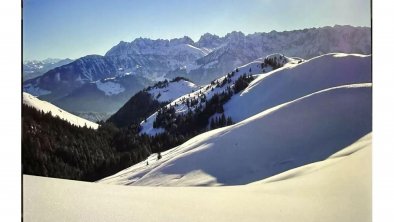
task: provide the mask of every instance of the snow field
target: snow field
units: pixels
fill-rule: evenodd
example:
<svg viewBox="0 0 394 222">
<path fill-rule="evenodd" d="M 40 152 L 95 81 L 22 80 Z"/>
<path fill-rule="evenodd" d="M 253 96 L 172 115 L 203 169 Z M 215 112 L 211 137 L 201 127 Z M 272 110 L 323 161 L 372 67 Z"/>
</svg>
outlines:
<svg viewBox="0 0 394 222">
<path fill-rule="evenodd" d="M 72 124 L 77 126 L 82 127 L 86 126 L 94 129 L 97 129 L 99 125 L 90 121 L 86 120 L 82 118 L 67 112 L 67 111 L 63 110 L 52 104 L 45 101 L 40 100 L 33 96 L 27 93 L 23 92 L 23 104 L 34 108 L 40 111 L 42 111 L 46 113 L 51 112 L 52 116 L 56 117 L 57 116 L 66 121 Z"/>
</svg>

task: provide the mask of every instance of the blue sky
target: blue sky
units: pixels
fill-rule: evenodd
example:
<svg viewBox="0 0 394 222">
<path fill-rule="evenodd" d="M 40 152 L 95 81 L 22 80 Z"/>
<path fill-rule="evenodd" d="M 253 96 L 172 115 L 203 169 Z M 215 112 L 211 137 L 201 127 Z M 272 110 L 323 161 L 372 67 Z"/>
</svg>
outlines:
<svg viewBox="0 0 394 222">
<path fill-rule="evenodd" d="M 24 0 L 23 15 L 23 47 L 24 59 L 67 58 L 77 58 L 90 54 L 103 54 L 120 41 L 131 41 L 137 37 L 160 38 L 165 39 L 188 36 L 197 41 L 202 34 L 208 32 L 222 36 L 231 31 L 241 31 L 247 34 L 257 32 L 263 32 L 289 30 L 340 24 L 347 24 L 357 26 L 370 26 L 370 0 L 364 0 L 215 0 Z"/>
</svg>

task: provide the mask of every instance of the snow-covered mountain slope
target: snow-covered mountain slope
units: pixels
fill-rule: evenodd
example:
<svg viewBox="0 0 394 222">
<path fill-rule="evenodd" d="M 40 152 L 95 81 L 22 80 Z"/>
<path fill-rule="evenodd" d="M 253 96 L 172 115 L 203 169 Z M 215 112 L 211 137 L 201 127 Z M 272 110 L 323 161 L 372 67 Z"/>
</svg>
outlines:
<svg viewBox="0 0 394 222">
<path fill-rule="evenodd" d="M 201 105 L 203 105 L 206 101 L 211 99 L 215 94 L 219 94 L 227 91 L 229 87 L 232 88 L 234 87 L 235 83 L 241 76 L 246 75 L 264 74 L 265 73 L 273 70 L 272 66 L 263 62 L 269 60 L 276 60 L 276 66 L 292 66 L 298 64 L 304 60 L 300 59 L 290 58 L 284 56 L 280 54 L 273 54 L 264 58 L 260 58 L 252 62 L 237 68 L 230 73 L 211 82 L 210 84 L 200 87 L 200 89 L 195 91 L 191 93 L 186 94 L 174 100 L 166 106 L 167 108 L 172 107 L 174 108 L 177 115 L 184 115 L 190 111 L 195 111 L 195 109 Z M 141 123 L 142 129 L 141 134 L 155 135 L 164 132 L 164 129 L 160 128 L 154 128 L 153 124 L 156 119 L 158 112 L 157 111 Z M 191 105 L 191 100 L 195 100 L 197 102 L 195 104 Z"/>
<path fill-rule="evenodd" d="M 334 53 L 317 57 L 304 62 L 300 64 L 286 66 L 276 70 L 266 75 L 261 75 L 256 79 L 241 93 L 233 96 L 224 106 L 224 111 L 226 115 L 231 117 L 236 122 L 243 120 L 264 110 L 326 88 L 357 83 L 368 83 L 372 82 L 371 65 L 371 55 L 366 55 Z M 243 110 L 238 107 L 245 107 Z"/>
<path fill-rule="evenodd" d="M 27 93 L 23 92 L 23 104 L 34 108 L 40 111 L 42 111 L 46 113 L 51 112 L 52 116 L 56 117 L 57 116 L 66 121 L 74 125 L 82 127 L 86 126 L 91 128 L 96 129 L 98 128 L 98 124 L 92 122 L 79 117 L 65 111 L 52 104 L 45 101 L 42 101 L 31 95 Z"/>
<path fill-rule="evenodd" d="M 371 189 L 372 174 L 371 169 L 371 133 L 326 160 L 301 167 L 249 185 L 241 186 L 215 187 L 145 187 L 135 186 L 131 187 L 107 185 L 23 175 L 23 218 L 27 221 L 56 221 L 60 218 L 66 218 L 70 221 L 78 221 L 82 218 L 89 221 L 185 221 L 197 222 L 202 221 L 215 221 L 219 222 L 244 221 L 259 222 L 263 220 L 269 221 L 322 222 L 343 221 L 366 222 L 371 221 L 372 209 L 371 204 L 372 200 Z"/>
<path fill-rule="evenodd" d="M 134 76 L 133 73 L 126 67 L 133 67 L 137 66 L 136 62 L 131 58 L 106 57 L 97 55 L 89 55 L 78 59 L 68 64 L 52 69 L 39 77 L 25 81 L 23 87 L 24 91 L 40 97 L 41 95 L 33 94 L 38 90 L 44 90 L 49 92 L 45 99 L 52 102 L 53 101 L 58 100 L 74 92 L 87 84 L 94 82 L 101 81 L 105 82 L 106 79 L 127 76 Z M 147 79 L 141 75 L 137 77 Z M 142 88 L 146 86 L 145 84 Z"/>
<path fill-rule="evenodd" d="M 297 167 L 325 159 L 334 153 L 353 143 L 372 131 L 372 87 L 370 83 L 341 86 L 323 90 L 277 106 L 262 112 L 234 125 L 207 132 L 197 136 L 177 147 L 162 153 L 160 161 L 155 153 L 146 161 L 142 162 L 100 181 L 104 183 L 131 185 L 174 186 L 207 186 L 248 184 Z"/>
<path fill-rule="evenodd" d="M 200 50 L 181 42 L 171 44 L 167 50 L 172 56 L 163 53 L 155 44 L 156 54 L 148 54 L 149 51 L 139 50 L 135 52 L 140 54 L 117 54 L 116 51 L 122 52 L 122 45 L 118 47 L 114 47 L 107 56 L 91 55 L 80 58 L 71 63 L 51 70 L 39 77 L 25 81 L 23 87 L 24 91 L 34 95 L 70 111 L 77 112 L 107 112 L 112 113 L 116 111 L 132 96 L 137 92 L 159 80 L 164 80 L 163 76 L 174 67 L 184 67 L 192 61 L 206 54 Z M 135 40 L 136 44 L 144 40 Z M 105 105 L 110 100 L 111 106 Z M 91 105 L 84 105 L 87 103 L 95 103 Z M 77 101 L 74 105 L 71 101 Z M 95 87 L 90 86 L 94 83 Z M 85 104 L 82 100 L 86 100 Z"/>
<path fill-rule="evenodd" d="M 179 81 L 171 81 L 167 83 L 162 86 L 158 86 L 154 87 L 147 91 L 152 97 L 160 102 L 167 102 L 172 101 L 184 95 L 192 92 L 199 88 L 198 87 L 198 86 L 191 82 L 187 80 L 183 79 L 179 79 Z"/>
<path fill-rule="evenodd" d="M 124 89 L 121 84 L 110 81 L 102 81 L 100 80 L 96 82 L 95 81 L 97 89 L 104 92 L 104 94 L 108 96 L 115 95 L 116 95 L 125 91 L 125 87 Z"/>
<path fill-rule="evenodd" d="M 336 53 L 331 53 L 314 58 L 306 61 L 298 58 L 292 58 L 286 57 L 280 54 L 273 54 L 240 67 L 233 71 L 234 75 L 230 78 L 230 82 L 226 83 L 225 79 L 229 76 L 222 77 L 194 92 L 183 96 L 170 103 L 167 107 L 174 107 L 176 115 L 184 115 L 190 110 L 194 111 L 200 104 L 204 105 L 203 98 L 209 100 L 214 94 L 218 94 L 228 90 L 227 87 L 234 88 L 234 84 L 237 79 L 244 74 L 253 75 L 257 78 L 250 83 L 248 87 L 240 93 L 232 96 L 229 101 L 224 104 L 224 113 L 226 117 L 231 117 L 233 121 L 239 122 L 264 110 L 326 88 L 344 85 L 360 83 L 368 83 L 372 82 L 371 68 L 371 56 L 367 55 Z M 142 129 L 141 133 L 152 135 L 165 132 L 163 128 L 154 128 L 153 124 L 157 117 L 157 111 L 145 121 L 141 123 Z M 185 101 L 193 99 L 199 101 L 194 105 L 189 107 Z M 272 71 L 271 65 L 278 67 L 282 67 Z M 262 65 L 265 60 L 266 65 Z"/>
<path fill-rule="evenodd" d="M 160 107 L 165 105 L 179 97 L 192 92 L 198 89 L 198 86 L 186 79 L 182 78 L 176 78 L 170 81 L 167 80 L 159 82 L 152 86 L 150 86 L 137 93 L 133 96 L 115 113 L 107 120 L 113 123 L 119 127 L 124 127 L 129 126 L 132 124 L 137 124 L 144 119 L 159 109 Z"/>
</svg>

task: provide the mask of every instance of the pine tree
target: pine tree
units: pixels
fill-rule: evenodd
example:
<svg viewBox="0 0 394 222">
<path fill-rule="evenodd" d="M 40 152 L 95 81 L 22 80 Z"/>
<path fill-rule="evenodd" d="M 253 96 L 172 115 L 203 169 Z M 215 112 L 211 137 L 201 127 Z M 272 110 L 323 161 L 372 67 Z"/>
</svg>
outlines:
<svg viewBox="0 0 394 222">
<path fill-rule="evenodd" d="M 216 127 L 215 119 L 213 118 L 212 117 L 210 124 L 210 129 L 215 129 Z"/>
<path fill-rule="evenodd" d="M 227 117 L 226 125 L 232 125 L 233 123 L 232 119 L 229 115 L 229 117 Z"/>
<path fill-rule="evenodd" d="M 224 114 L 225 113 L 222 113 L 221 118 L 221 123 L 220 124 L 221 126 L 225 126 L 226 124 L 226 118 Z"/>
</svg>

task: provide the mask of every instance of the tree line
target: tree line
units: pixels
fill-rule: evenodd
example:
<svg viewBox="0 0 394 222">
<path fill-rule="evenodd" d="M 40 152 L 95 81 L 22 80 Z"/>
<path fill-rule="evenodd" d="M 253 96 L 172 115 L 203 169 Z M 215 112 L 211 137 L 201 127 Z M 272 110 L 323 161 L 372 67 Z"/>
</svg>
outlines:
<svg viewBox="0 0 394 222">
<path fill-rule="evenodd" d="M 45 113 L 23 104 L 22 109 L 22 172 L 25 174 L 88 181 L 96 181 L 144 160 L 151 154 L 157 153 L 160 158 L 160 153 L 183 143 L 193 137 L 208 130 L 233 124 L 231 118 L 225 116 L 223 106 L 234 94 L 246 88 L 248 83 L 252 81 L 254 77 L 244 74 L 234 84 L 234 88 L 227 87 L 222 93 L 215 94 L 208 100 L 205 95 L 200 95 L 199 100 L 190 97 L 187 102 L 190 110 L 185 114 L 176 116 L 174 107 L 170 106 L 161 108 L 154 123 L 154 127 L 161 127 L 166 129 L 165 133 L 153 136 L 138 133 L 142 130 L 138 122 L 146 117 L 146 113 L 152 112 L 153 108 L 164 106 L 161 103 L 152 105 L 151 96 L 143 90 L 132 102 L 131 108 L 136 115 L 132 120 L 126 119 L 117 119 L 113 118 L 106 122 L 99 122 L 100 126 L 97 130 L 86 127 L 79 127 L 57 117 L 53 117 L 51 113 Z M 124 117 L 131 110 L 124 109 Z M 215 113 L 220 113 L 217 117 L 211 118 Z M 150 105 L 144 108 L 147 101 Z M 192 112 L 191 106 L 196 106 Z M 141 111 L 135 109 L 140 107 Z"/>
</svg>

